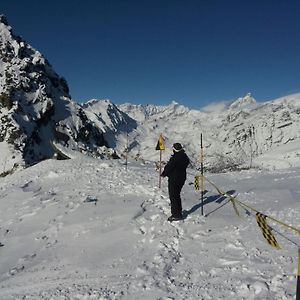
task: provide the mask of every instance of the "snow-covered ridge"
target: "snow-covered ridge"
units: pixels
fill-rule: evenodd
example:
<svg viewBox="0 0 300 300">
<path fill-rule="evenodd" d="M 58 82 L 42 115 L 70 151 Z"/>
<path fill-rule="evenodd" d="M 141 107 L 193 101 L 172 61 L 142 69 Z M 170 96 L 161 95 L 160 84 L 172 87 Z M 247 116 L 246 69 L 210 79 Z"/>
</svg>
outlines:
<svg viewBox="0 0 300 300">
<path fill-rule="evenodd" d="M 257 106 L 257 102 L 256 101 L 251 95 L 251 93 L 249 93 L 244 97 L 239 98 L 230 104 L 229 109 L 234 110 L 252 109 L 256 107 Z"/>
<path fill-rule="evenodd" d="M 295 106 L 300 106 L 300 93 L 296 93 L 294 94 L 293 94 L 281 97 L 276 99 L 272 101 L 275 104 L 283 104 L 281 103 L 287 104 L 291 104 Z"/>
<path fill-rule="evenodd" d="M 54 152 L 50 142 L 54 139 L 75 149 L 89 153 L 98 152 L 97 148 L 106 144 L 102 132 L 89 120 L 80 106 L 71 100 L 66 80 L 58 75 L 43 55 L 13 33 L 4 16 L 0 16 L 0 151 L 5 154 L 0 156 L 0 168 L 4 171 L 15 165 L 30 165 L 52 156 Z"/>
<path fill-rule="evenodd" d="M 3 45 L 6 46 L 10 43 L 10 46 L 12 46 L 15 53 L 17 55 L 20 48 L 20 47 L 24 47 L 24 43 L 20 43 L 20 44 L 13 38 L 12 29 L 8 24 L 6 19 L 4 15 L 0 15 L 0 38 Z M 20 39 L 19 37 L 16 38 Z"/>
<path fill-rule="evenodd" d="M 140 105 L 136 105 L 127 103 L 119 105 L 118 107 L 129 115 L 134 119 L 141 122 L 151 119 L 153 117 L 159 117 L 164 118 L 162 117 L 176 116 L 181 115 L 189 111 L 190 110 L 182 105 L 181 105 L 174 101 L 171 104 L 163 106 L 151 105 L 152 104 Z"/>
<path fill-rule="evenodd" d="M 86 113 L 90 120 L 91 120 L 104 132 L 110 131 L 117 132 L 122 125 L 127 126 L 125 125 L 134 122 L 127 114 L 123 112 L 113 103 L 109 99 L 101 100 L 93 99 L 83 104 L 82 103 L 82 107 Z"/>
</svg>

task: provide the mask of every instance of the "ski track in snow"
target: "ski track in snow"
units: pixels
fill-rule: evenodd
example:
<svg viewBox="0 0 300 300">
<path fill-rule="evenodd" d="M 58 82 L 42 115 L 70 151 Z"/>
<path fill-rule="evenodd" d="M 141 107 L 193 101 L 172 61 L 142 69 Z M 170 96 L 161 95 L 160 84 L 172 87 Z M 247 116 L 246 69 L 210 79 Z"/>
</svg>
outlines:
<svg viewBox="0 0 300 300">
<path fill-rule="evenodd" d="M 86 158 L 77 160 L 45 162 L 15 174 L 13 179 L 6 177 L 0 183 L 0 222 L 0 241 L 6 245 L 0 249 L 0 266 L 0 298 L 4 300 L 19 299 L 72 299 L 83 300 L 106 299 L 201 299 L 294 299 L 296 279 L 296 249 L 287 243 L 283 244 L 283 249 L 277 252 L 266 245 L 253 218 L 244 215 L 241 219 L 235 216 L 231 205 L 211 191 L 205 195 L 204 206 L 207 217 L 200 215 L 199 195 L 187 184 L 193 180 L 189 177 L 182 193 L 185 220 L 169 223 L 170 208 L 165 180 L 161 191 L 156 187 L 157 175 L 151 166 L 129 165 L 128 169 L 116 162 L 102 161 Z M 263 208 L 288 222 L 291 220 L 299 224 L 299 204 L 294 204 L 300 191 L 294 188 L 299 173 L 278 173 L 266 178 L 279 189 L 273 193 L 257 183 L 252 190 L 247 183 L 253 181 L 252 174 L 222 176 L 217 174 L 212 180 L 237 189 L 241 200 L 252 201 L 253 205 L 262 205 L 260 197 L 269 201 Z M 274 193 L 280 193 L 292 206 L 282 208 L 278 201 L 271 209 L 269 200 L 275 197 Z M 278 184 L 283 181 L 287 188 L 281 190 Z"/>
</svg>

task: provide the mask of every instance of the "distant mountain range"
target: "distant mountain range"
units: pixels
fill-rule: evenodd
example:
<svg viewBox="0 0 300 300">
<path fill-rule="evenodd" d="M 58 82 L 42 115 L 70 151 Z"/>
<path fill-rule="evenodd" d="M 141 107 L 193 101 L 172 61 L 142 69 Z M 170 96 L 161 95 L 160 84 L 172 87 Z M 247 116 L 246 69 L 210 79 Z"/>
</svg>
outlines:
<svg viewBox="0 0 300 300">
<path fill-rule="evenodd" d="M 51 145 L 52 140 L 64 147 L 90 155 L 103 157 L 114 151 L 121 158 L 128 146 L 129 159 L 155 161 L 159 158 L 155 148 L 160 132 L 164 136 L 167 149 L 162 157 L 167 160 L 174 142 L 181 142 L 194 163 L 197 167 L 200 150 L 200 134 L 203 134 L 205 161 L 206 168 L 215 171 L 245 167 L 287 168 L 300 165 L 300 93 L 267 102 L 258 102 L 249 94 L 230 103 L 211 105 L 200 110 L 192 110 L 175 102 L 165 106 L 124 104 L 116 105 L 109 100 L 93 100 L 81 105 L 72 101 L 66 80 L 57 74 L 43 55 L 29 45 L 21 38 L 14 35 L 4 16 L 0 16 L 0 168 L 0 172 L 19 166 L 30 165 L 53 156 L 55 151 Z"/>
<path fill-rule="evenodd" d="M 227 169 L 256 167 L 271 168 L 283 168 L 299 166 L 300 148 L 300 94 L 295 94 L 271 101 L 259 103 L 249 94 L 232 102 L 228 103 L 215 111 L 211 108 L 200 110 L 191 110 L 174 102 L 166 106 L 122 104 L 117 107 L 136 121 L 136 129 L 129 125 L 129 147 L 133 156 L 137 155 L 147 160 L 158 160 L 158 154 L 153 151 L 160 133 L 164 135 L 167 148 L 165 159 L 171 154 L 171 147 L 174 142 L 181 142 L 196 166 L 200 155 L 200 134 L 203 134 L 205 161 L 206 168 L 216 171 Z M 124 131 L 115 134 L 116 147 L 119 152 L 125 147 Z M 90 108 L 96 112 L 97 108 Z M 98 107 L 102 101 L 98 101 Z"/>
</svg>

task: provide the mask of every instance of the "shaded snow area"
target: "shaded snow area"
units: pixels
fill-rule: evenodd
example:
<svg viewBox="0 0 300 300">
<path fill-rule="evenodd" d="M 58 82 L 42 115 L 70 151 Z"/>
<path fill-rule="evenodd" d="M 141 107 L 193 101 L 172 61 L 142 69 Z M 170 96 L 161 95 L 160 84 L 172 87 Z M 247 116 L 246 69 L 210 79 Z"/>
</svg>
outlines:
<svg viewBox="0 0 300 300">
<path fill-rule="evenodd" d="M 236 216 L 231 204 L 215 193 L 213 189 L 206 185 L 207 192 L 204 198 L 204 211 L 207 216 L 201 216 L 200 193 L 193 188 L 194 171 L 190 170 L 182 195 L 185 219 L 171 224 L 166 220 L 170 213 L 166 179 L 162 183 L 162 189 L 158 190 L 158 176 L 152 164 L 141 165 L 132 162 L 126 170 L 120 161 L 106 161 L 80 156 L 66 161 L 48 160 L 0 179 L 0 242 L 4 244 L 0 249 L 0 300 L 36 299 L 81 300 L 110 299 L 248 299 L 295 299 L 297 266 L 297 246 L 275 233 L 282 250 L 272 249 L 264 240 L 253 216 L 240 209 L 241 217 Z M 291 169 L 284 171 L 263 172 L 251 171 L 206 176 L 222 189 L 237 196 L 239 200 L 249 204 L 264 213 L 299 228 L 300 222 L 299 188 L 300 169 Z M 299 237 L 290 231 L 273 224 L 284 236 L 299 244 Z"/>
</svg>

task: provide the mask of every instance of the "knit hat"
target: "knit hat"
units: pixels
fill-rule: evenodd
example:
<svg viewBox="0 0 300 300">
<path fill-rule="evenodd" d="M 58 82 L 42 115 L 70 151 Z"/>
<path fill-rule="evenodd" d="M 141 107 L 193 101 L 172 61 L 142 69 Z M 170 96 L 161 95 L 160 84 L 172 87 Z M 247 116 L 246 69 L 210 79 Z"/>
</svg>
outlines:
<svg viewBox="0 0 300 300">
<path fill-rule="evenodd" d="M 173 149 L 175 152 L 179 152 L 183 150 L 182 145 L 179 143 L 174 143 L 173 145 Z"/>
</svg>

